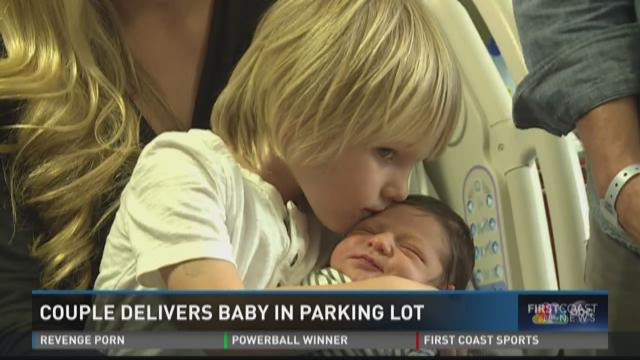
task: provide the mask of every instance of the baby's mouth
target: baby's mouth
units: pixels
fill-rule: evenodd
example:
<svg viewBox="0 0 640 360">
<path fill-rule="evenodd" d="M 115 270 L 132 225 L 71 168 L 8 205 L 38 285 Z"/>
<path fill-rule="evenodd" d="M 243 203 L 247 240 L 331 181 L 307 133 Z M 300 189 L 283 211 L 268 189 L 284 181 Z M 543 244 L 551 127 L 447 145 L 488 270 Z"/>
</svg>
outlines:
<svg viewBox="0 0 640 360">
<path fill-rule="evenodd" d="M 361 262 L 366 264 L 368 268 L 369 267 L 372 268 L 380 272 L 384 272 L 382 268 L 374 259 L 369 256 L 365 255 L 361 255 L 352 257 L 354 259 L 361 261 Z"/>
</svg>

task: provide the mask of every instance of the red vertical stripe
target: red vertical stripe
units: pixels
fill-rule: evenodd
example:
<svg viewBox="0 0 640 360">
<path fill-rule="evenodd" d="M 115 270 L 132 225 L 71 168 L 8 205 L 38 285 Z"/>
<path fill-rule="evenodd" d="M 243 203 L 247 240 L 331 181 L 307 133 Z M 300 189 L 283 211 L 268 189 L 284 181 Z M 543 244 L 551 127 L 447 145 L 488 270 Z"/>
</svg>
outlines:
<svg viewBox="0 0 640 360">
<path fill-rule="evenodd" d="M 416 347 L 416 351 L 420 351 L 420 335 L 419 331 L 417 332 L 416 333 L 416 337 L 415 341 Z"/>
</svg>

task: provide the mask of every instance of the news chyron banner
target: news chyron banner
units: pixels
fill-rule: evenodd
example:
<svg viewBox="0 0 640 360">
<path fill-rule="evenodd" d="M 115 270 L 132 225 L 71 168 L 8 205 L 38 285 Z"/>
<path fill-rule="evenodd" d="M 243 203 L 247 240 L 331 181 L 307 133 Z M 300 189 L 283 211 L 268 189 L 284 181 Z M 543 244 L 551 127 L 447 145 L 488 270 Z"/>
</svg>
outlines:
<svg viewBox="0 0 640 360">
<path fill-rule="evenodd" d="M 237 291 L 191 292 L 147 291 L 47 291 L 32 291 L 33 308 L 32 348 L 37 349 L 99 349 L 109 353 L 145 354 L 147 350 L 223 351 L 242 350 L 293 350 L 300 351 L 370 349 L 395 349 L 418 352 L 455 348 L 463 349 L 606 349 L 608 345 L 608 305 L 606 292 L 510 292 L 453 291 L 401 292 Z"/>
</svg>

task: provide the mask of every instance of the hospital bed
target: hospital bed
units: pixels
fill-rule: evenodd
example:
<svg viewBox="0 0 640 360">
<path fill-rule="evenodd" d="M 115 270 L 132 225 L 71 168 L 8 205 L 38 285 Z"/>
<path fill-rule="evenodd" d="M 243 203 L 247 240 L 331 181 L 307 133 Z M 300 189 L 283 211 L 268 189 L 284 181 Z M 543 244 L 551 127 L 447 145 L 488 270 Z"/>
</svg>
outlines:
<svg viewBox="0 0 640 360">
<path fill-rule="evenodd" d="M 444 154 L 435 161 L 416 167 L 410 181 L 410 192 L 435 195 L 446 202 L 468 222 L 474 236 L 476 263 L 474 273 L 475 287 L 480 290 L 521 289 L 532 290 L 585 289 L 583 278 L 587 240 L 589 235 L 586 196 L 583 177 L 573 137 L 558 138 L 538 129 L 516 130 L 512 120 L 512 100 L 468 11 L 456 0 L 420 0 L 435 18 L 448 43 L 459 66 L 463 85 L 463 107 L 454 134 Z M 500 49 L 510 74 L 516 84 L 523 79 L 527 71 L 522 56 L 510 0 L 470 0 L 477 9 Z"/>
</svg>

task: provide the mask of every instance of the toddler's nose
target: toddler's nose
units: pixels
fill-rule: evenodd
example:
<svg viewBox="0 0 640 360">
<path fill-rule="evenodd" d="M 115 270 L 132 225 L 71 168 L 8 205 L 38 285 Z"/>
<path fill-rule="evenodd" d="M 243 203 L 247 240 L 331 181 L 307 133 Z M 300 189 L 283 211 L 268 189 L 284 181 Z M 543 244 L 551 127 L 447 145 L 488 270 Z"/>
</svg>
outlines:
<svg viewBox="0 0 640 360">
<path fill-rule="evenodd" d="M 399 202 L 403 201 L 407 198 L 409 190 L 409 173 L 408 173 L 401 176 L 397 176 L 392 180 L 385 184 L 384 188 L 382 190 L 382 196 L 385 201 L 392 202 Z"/>
</svg>

